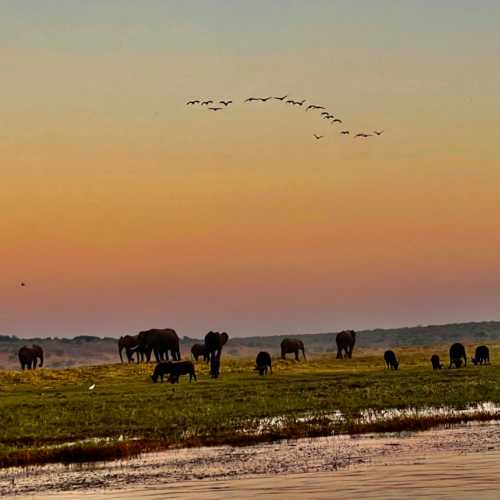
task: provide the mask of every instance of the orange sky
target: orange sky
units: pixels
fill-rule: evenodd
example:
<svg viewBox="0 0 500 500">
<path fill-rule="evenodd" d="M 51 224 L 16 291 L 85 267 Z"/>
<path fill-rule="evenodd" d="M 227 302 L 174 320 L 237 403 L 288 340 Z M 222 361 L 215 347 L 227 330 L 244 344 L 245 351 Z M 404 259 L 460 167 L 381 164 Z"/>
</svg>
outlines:
<svg viewBox="0 0 500 500">
<path fill-rule="evenodd" d="M 54 2 L 47 2 L 47 18 L 40 20 L 23 8 L 9 7 L 13 29 L 0 20 L 0 53 L 6 67 L 0 128 L 0 213 L 0 273 L 0 333 L 24 336 L 96 334 L 117 335 L 150 327 L 171 326 L 182 335 L 201 336 L 210 329 L 226 330 L 237 336 L 499 318 L 500 221 L 499 194 L 500 71 L 491 47 L 500 39 L 490 19 L 499 9 L 492 3 L 472 14 L 462 4 L 452 13 L 436 8 L 436 23 L 424 24 L 426 8 L 411 2 L 405 8 L 388 1 L 395 19 L 372 18 L 354 45 L 344 35 L 358 28 L 359 15 L 371 7 L 320 2 L 305 15 L 296 2 L 286 2 L 265 21 L 249 17 L 242 3 L 229 16 L 246 31 L 240 37 L 236 27 L 222 31 L 219 22 L 168 2 L 151 2 L 147 11 L 131 3 L 109 2 L 105 8 L 92 1 L 82 20 L 79 5 L 56 11 Z M 320 120 L 318 116 L 275 102 L 251 105 L 241 103 L 249 95 L 284 95 L 326 105 L 353 131 L 385 129 L 384 135 L 364 141 L 338 136 L 339 129 Z M 184 107 L 190 97 L 234 98 L 233 108 L 216 113 Z M 223 15 L 222 4 L 212 2 L 212 13 Z M 325 134 L 325 139 L 315 142 L 312 133 Z M 123 22 L 113 24 L 119 11 Z"/>
</svg>

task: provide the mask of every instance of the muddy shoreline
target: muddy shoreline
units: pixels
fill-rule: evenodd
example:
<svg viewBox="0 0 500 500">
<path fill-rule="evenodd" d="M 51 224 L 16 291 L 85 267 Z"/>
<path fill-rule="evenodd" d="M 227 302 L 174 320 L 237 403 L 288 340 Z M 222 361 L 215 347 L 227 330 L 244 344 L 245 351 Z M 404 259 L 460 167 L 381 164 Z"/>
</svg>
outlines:
<svg viewBox="0 0 500 500">
<path fill-rule="evenodd" d="M 5 496 L 29 495 L 38 499 L 50 494 L 90 493 L 99 494 L 115 491 L 124 495 L 137 488 L 160 488 L 177 487 L 184 482 L 200 481 L 209 482 L 257 478 L 261 477 L 339 472 L 343 470 L 353 471 L 375 465 L 413 463 L 420 458 L 424 461 L 429 456 L 475 454 L 485 452 L 500 452 L 500 426 L 498 422 L 461 425 L 452 428 L 410 433 L 343 436 L 295 440 L 237 448 L 227 446 L 173 450 L 164 452 L 145 454 L 139 458 L 103 463 L 86 464 L 77 466 L 49 465 L 37 467 L 4 469 L 0 471 L 0 495 Z"/>
</svg>

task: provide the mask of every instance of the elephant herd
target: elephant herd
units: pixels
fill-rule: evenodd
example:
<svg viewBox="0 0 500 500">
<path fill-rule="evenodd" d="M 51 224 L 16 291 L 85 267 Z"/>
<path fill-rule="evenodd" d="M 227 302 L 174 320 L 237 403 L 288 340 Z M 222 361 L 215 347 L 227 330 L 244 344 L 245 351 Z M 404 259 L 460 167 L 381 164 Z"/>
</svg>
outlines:
<svg viewBox="0 0 500 500">
<path fill-rule="evenodd" d="M 181 361 L 180 344 L 179 338 L 175 330 L 168 328 L 164 329 L 152 329 L 140 332 L 136 336 L 127 335 L 119 338 L 118 343 L 118 348 L 121 362 L 123 362 L 123 351 L 125 350 L 128 362 L 133 362 L 135 354 L 137 363 L 146 361 L 150 362 L 153 353 L 157 363 L 169 361 L 169 353 L 174 361 Z M 193 356 L 197 360 L 202 354 L 205 361 L 210 362 L 210 373 L 212 377 L 217 378 L 220 372 L 220 361 L 223 347 L 227 342 L 229 337 L 226 332 L 221 332 L 209 331 L 205 337 L 204 344 L 197 344 L 192 348 Z"/>
<path fill-rule="evenodd" d="M 119 338 L 118 345 L 120 360 L 124 361 L 123 354 L 124 350 L 128 363 L 133 362 L 135 356 L 137 362 L 150 362 L 153 354 L 157 364 L 169 362 L 169 354 L 174 362 L 181 361 L 180 344 L 179 338 L 175 330 L 169 328 L 140 331 L 137 335 L 127 335 Z M 201 356 L 205 362 L 210 363 L 210 375 L 214 378 L 218 378 L 223 347 L 230 338 L 226 332 L 209 331 L 205 336 L 203 343 L 194 344 L 191 349 L 191 355 L 196 362 Z M 20 347 L 18 357 L 22 370 L 43 367 L 44 353 L 42 348 L 36 345 Z M 356 331 L 349 330 L 338 333 L 336 337 L 337 359 L 352 358 L 354 348 L 356 340 Z M 282 359 L 286 359 L 286 354 L 292 354 L 298 362 L 300 352 L 306 360 L 305 348 L 302 340 L 291 338 L 284 338 L 280 345 Z M 467 366 L 467 358 L 465 347 L 460 343 L 454 343 L 449 350 L 449 368 Z M 269 352 L 262 351 L 257 354 L 255 370 L 261 375 L 272 373 L 272 363 Z M 490 354 L 487 346 L 477 346 L 474 357 L 470 359 L 474 365 L 490 364 Z M 384 360 L 388 369 L 398 370 L 400 364 L 394 351 L 388 349 L 384 354 Z M 438 354 L 433 354 L 430 361 L 434 370 L 443 368 Z M 162 373 L 157 373 L 153 379 L 163 378 Z M 159 369 L 171 370 L 170 365 L 166 365 Z M 189 373 L 191 362 L 185 362 Z M 189 375 L 196 378 L 194 373 Z"/>
<path fill-rule="evenodd" d="M 460 368 L 462 365 L 467 366 L 467 357 L 465 347 L 460 343 L 454 343 L 449 350 L 449 360 L 450 358 L 449 370 L 453 367 Z M 474 365 L 485 365 L 490 364 L 490 359 L 489 348 L 483 345 L 477 347 L 475 351 L 475 356 L 471 359 Z M 391 349 L 384 352 L 384 359 L 388 369 L 398 370 L 399 362 L 395 354 Z M 442 369 L 443 367 L 437 354 L 433 354 L 430 360 L 433 370 Z"/>
</svg>

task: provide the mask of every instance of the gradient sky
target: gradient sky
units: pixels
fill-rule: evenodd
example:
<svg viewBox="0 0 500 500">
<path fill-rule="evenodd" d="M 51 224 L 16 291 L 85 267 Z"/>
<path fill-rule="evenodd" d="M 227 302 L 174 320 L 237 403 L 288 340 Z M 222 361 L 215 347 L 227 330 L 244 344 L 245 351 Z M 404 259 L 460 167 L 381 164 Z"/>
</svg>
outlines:
<svg viewBox="0 0 500 500">
<path fill-rule="evenodd" d="M 498 1 L 282 1 L 251 1 L 0 0 L 0 333 L 27 336 L 119 335 L 153 327 L 173 327 L 182 335 L 200 337 L 210 329 L 225 330 L 234 336 L 325 331 L 500 318 L 500 38 Z M 363 141 L 340 137 L 336 126 L 327 125 L 316 116 L 278 103 L 242 105 L 248 95 L 285 95 L 326 105 L 353 131 L 387 130 L 380 138 Z M 233 98 L 233 109 L 215 114 L 185 107 L 186 100 L 193 97 Z M 314 141 L 313 132 L 327 135 L 322 141 Z"/>
</svg>

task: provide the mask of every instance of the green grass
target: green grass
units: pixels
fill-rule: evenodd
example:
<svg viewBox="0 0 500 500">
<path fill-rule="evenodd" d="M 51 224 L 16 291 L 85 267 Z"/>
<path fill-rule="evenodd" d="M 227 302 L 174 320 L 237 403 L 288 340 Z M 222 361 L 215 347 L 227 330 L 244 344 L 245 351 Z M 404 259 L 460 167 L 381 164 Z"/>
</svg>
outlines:
<svg viewBox="0 0 500 500">
<path fill-rule="evenodd" d="M 478 401 L 500 402 L 500 367 L 468 367 L 464 369 L 432 372 L 429 359 L 435 348 L 408 348 L 398 350 L 402 368 L 397 372 L 385 370 L 380 351 L 356 352 L 353 360 L 335 360 L 333 356 L 317 356 L 306 362 L 273 360 L 273 376 L 259 377 L 253 370 L 253 360 L 223 358 L 221 379 L 211 380 L 203 363 L 196 365 L 200 381 L 190 384 L 184 376 L 179 384 L 152 384 L 149 377 L 154 365 L 108 365 L 57 370 L 44 369 L 31 372 L 0 371 L 0 466 L 23 465 L 53 461 L 77 462 L 86 460 L 114 458 L 171 446 L 191 446 L 205 444 L 244 444 L 265 440 L 328 434 L 332 432 L 361 432 L 369 430 L 420 428 L 442 422 L 438 420 L 404 419 L 382 428 L 356 423 L 356 415 L 365 408 L 377 409 L 436 406 L 444 405 L 459 408 Z M 321 417 L 337 410 L 343 412 L 347 418 L 342 424 L 332 422 Z M 282 425 L 259 426 L 263 417 L 285 417 Z M 109 437 L 108 441 L 90 441 L 71 446 L 57 446 L 91 439 Z M 318 417 L 309 422 L 301 422 L 298 418 L 305 415 Z M 94 392 L 87 389 L 91 383 L 97 384 Z M 445 362 L 445 351 L 436 350 Z M 493 361 L 500 349 L 492 351 Z"/>
</svg>

